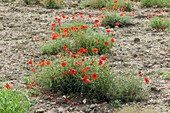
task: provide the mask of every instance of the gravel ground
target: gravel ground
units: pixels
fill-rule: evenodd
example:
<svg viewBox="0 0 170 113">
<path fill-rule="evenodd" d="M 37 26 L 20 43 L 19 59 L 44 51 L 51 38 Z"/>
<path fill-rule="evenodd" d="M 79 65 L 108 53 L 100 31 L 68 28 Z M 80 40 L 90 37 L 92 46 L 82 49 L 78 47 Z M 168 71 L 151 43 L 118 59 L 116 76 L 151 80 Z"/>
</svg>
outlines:
<svg viewBox="0 0 170 113">
<path fill-rule="evenodd" d="M 0 69 L 0 87 L 2 87 L 4 82 L 13 82 L 18 88 L 25 87 L 22 83 L 21 78 L 26 75 L 29 75 L 28 67 L 27 62 L 30 59 L 39 60 L 48 57 L 40 55 L 39 48 L 42 43 L 51 33 L 50 28 L 51 24 L 56 16 L 62 13 L 66 15 L 70 15 L 75 13 L 81 11 L 85 14 L 89 14 L 88 13 L 96 15 L 99 11 L 87 11 L 83 9 L 75 8 L 69 8 L 67 5 L 65 8 L 57 10 L 51 10 L 43 8 L 39 6 L 25 6 L 19 5 L 15 3 L 0 3 Z M 169 33 L 163 32 L 157 32 L 149 28 L 148 21 L 145 17 L 146 14 L 152 14 L 150 13 L 161 11 L 162 9 L 137 9 L 136 13 L 135 18 L 132 25 L 127 27 L 121 28 L 114 28 L 115 34 L 115 38 L 116 42 L 113 48 L 111 53 L 109 53 L 109 58 L 113 66 L 113 69 L 117 72 L 121 71 L 123 72 L 132 71 L 142 69 L 143 73 L 147 75 L 157 73 L 158 75 L 162 72 L 166 73 L 170 73 L 170 38 Z M 50 113 L 57 113 L 61 111 L 63 113 L 103 113 L 112 112 L 116 109 L 112 105 L 108 103 L 92 104 L 89 105 L 85 104 L 79 105 L 78 107 L 63 103 L 64 104 L 56 104 L 47 98 L 39 98 L 37 104 L 33 107 L 37 113 L 44 113 L 42 112 Z M 152 91 L 150 95 L 147 100 L 137 103 L 140 107 L 148 106 L 162 113 L 170 113 L 169 105 L 170 107 L 170 90 L 168 90 L 168 86 L 170 86 L 170 78 L 166 77 L 156 76 L 158 77 L 150 77 L 152 83 L 151 87 Z M 37 37 L 39 41 L 35 43 L 34 38 Z M 170 9 L 164 9 L 166 12 L 170 12 Z"/>
</svg>

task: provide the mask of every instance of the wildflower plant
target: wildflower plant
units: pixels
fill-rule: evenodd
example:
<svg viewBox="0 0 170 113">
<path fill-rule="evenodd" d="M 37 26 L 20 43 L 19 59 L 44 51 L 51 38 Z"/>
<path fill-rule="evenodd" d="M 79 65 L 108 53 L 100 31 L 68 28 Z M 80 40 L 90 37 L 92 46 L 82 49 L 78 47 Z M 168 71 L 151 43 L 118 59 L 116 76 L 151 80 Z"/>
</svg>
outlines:
<svg viewBox="0 0 170 113">
<path fill-rule="evenodd" d="M 150 26 L 155 29 L 163 31 L 170 30 L 170 19 L 168 18 L 157 17 L 153 17 L 150 21 Z"/>
<path fill-rule="evenodd" d="M 130 24 L 131 24 L 132 19 L 132 15 L 134 14 L 128 15 L 124 12 L 119 12 L 121 13 L 117 12 L 109 13 L 111 12 L 107 12 L 103 15 L 106 17 L 102 20 L 101 25 L 104 26 L 109 26 L 113 27 L 118 26 L 126 26 Z"/>
<path fill-rule="evenodd" d="M 88 96 L 90 98 L 95 98 L 99 100 L 106 100 L 119 99 L 125 101 L 139 100 L 144 98 L 147 94 L 144 90 L 143 87 L 144 82 L 143 81 L 139 76 L 129 76 L 117 75 L 112 72 L 106 60 L 107 60 L 106 56 L 96 57 L 83 57 L 76 55 L 74 57 L 70 56 L 66 56 L 61 58 L 59 58 L 50 63 L 50 65 L 46 65 L 37 67 L 32 79 L 37 82 L 35 82 L 35 83 L 42 87 L 53 90 L 61 92 L 65 95 L 72 93 L 84 96 Z"/>
<path fill-rule="evenodd" d="M 107 35 L 103 33 L 94 32 L 94 30 L 89 26 L 85 24 L 81 23 L 78 23 L 74 24 L 55 27 L 55 30 L 56 32 L 52 34 L 52 40 L 48 42 L 44 45 L 42 47 L 42 51 L 43 53 L 52 54 L 62 52 L 67 53 L 71 51 L 73 51 L 76 53 L 86 53 L 86 55 L 93 55 L 98 54 L 100 55 L 110 51 L 110 49 L 112 46 L 114 42 L 112 38 L 111 38 Z M 95 53 L 94 50 L 96 47 L 97 51 Z M 54 34 L 58 34 L 57 36 Z M 54 38 L 55 37 L 57 38 Z"/>
<path fill-rule="evenodd" d="M 125 8 L 126 11 L 131 11 L 133 6 L 133 1 L 129 0 L 124 1 L 126 0 L 87 0 L 83 2 L 83 5 L 92 7 L 93 8 L 102 8 L 106 7 L 106 8 L 115 10 L 123 8 Z"/>
<path fill-rule="evenodd" d="M 8 83 L 6 86 L 6 88 L 4 88 L 0 89 L 0 112 L 3 113 L 29 113 L 29 101 L 27 99 L 26 95 L 20 92 L 12 90 L 10 90 L 10 87 Z"/>
<path fill-rule="evenodd" d="M 44 6 L 49 9 L 56 9 L 60 8 L 61 4 L 63 1 L 64 0 L 41 0 L 40 3 Z"/>
<path fill-rule="evenodd" d="M 168 0 L 141 0 L 141 6 L 145 7 L 143 6 L 148 7 L 154 7 L 152 6 L 159 7 L 170 7 L 170 1 Z"/>
</svg>

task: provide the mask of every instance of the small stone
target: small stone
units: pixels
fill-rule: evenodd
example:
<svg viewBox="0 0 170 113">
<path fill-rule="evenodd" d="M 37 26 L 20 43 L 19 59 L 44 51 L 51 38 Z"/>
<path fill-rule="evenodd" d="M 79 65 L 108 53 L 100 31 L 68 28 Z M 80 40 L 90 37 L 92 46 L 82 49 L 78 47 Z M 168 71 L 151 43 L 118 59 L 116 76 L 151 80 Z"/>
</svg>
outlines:
<svg viewBox="0 0 170 113">
<path fill-rule="evenodd" d="M 135 38 L 134 41 L 136 43 L 140 42 L 140 39 L 139 38 Z"/>
<path fill-rule="evenodd" d="M 155 86 L 153 86 L 152 85 L 151 90 L 154 91 L 160 92 L 161 90 L 161 89 Z"/>
<path fill-rule="evenodd" d="M 90 107 L 90 109 L 92 109 L 96 107 L 96 104 L 91 104 Z"/>
<path fill-rule="evenodd" d="M 85 100 L 84 98 L 82 102 L 85 104 L 87 102 L 86 98 Z"/>
<path fill-rule="evenodd" d="M 37 109 L 35 113 L 44 113 L 46 111 L 42 108 L 38 109 Z"/>
<path fill-rule="evenodd" d="M 39 100 L 40 103 L 44 102 L 42 101 L 44 100 Z"/>
<path fill-rule="evenodd" d="M 0 23 L 0 31 L 4 30 L 4 26 Z"/>
</svg>

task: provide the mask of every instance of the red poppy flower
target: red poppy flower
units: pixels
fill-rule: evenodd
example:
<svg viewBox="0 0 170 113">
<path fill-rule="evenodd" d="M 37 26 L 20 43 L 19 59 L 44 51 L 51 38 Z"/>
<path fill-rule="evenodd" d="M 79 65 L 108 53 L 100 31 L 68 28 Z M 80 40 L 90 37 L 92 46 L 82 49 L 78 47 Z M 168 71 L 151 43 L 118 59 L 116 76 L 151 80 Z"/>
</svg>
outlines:
<svg viewBox="0 0 170 113">
<path fill-rule="evenodd" d="M 50 61 L 49 59 L 46 63 L 47 66 L 49 66 L 51 62 Z"/>
<path fill-rule="evenodd" d="M 97 28 L 99 26 L 97 22 L 95 25 L 94 23 L 94 28 Z"/>
<path fill-rule="evenodd" d="M 33 65 L 33 61 L 31 59 L 30 61 L 29 59 L 28 64 L 32 66 Z"/>
<path fill-rule="evenodd" d="M 164 26 L 164 30 L 166 30 L 166 26 Z"/>
<path fill-rule="evenodd" d="M 80 12 L 79 11 L 79 15 L 82 15 L 84 13 Z"/>
<path fill-rule="evenodd" d="M 66 102 L 70 102 L 70 98 L 66 98 L 66 100 L 65 98 Z"/>
<path fill-rule="evenodd" d="M 111 42 L 114 43 L 115 42 L 114 38 L 111 38 Z"/>
<path fill-rule="evenodd" d="M 119 26 L 120 25 L 119 22 L 116 22 L 116 26 Z"/>
<path fill-rule="evenodd" d="M 78 49 L 81 51 L 79 52 L 85 52 L 87 51 L 83 48 Z"/>
<path fill-rule="evenodd" d="M 117 9 L 117 6 L 115 5 L 111 8 L 116 9 Z"/>
<path fill-rule="evenodd" d="M 89 68 L 87 65 L 86 67 L 82 69 L 82 74 L 85 74 L 85 70 L 86 72 Z"/>
<path fill-rule="evenodd" d="M 55 23 L 52 23 L 51 28 L 51 30 L 54 30 L 55 28 Z"/>
<path fill-rule="evenodd" d="M 66 72 L 62 72 L 63 75 L 66 75 L 68 73 Z"/>
<path fill-rule="evenodd" d="M 97 19 L 94 20 L 95 23 L 99 23 L 99 20 Z"/>
<path fill-rule="evenodd" d="M 92 18 L 92 14 L 91 16 L 89 13 L 88 18 Z"/>
<path fill-rule="evenodd" d="M 138 75 L 141 77 L 144 75 L 141 73 Z"/>
<path fill-rule="evenodd" d="M 30 70 L 34 73 L 35 73 L 35 69 L 33 68 Z"/>
<path fill-rule="evenodd" d="M 108 33 L 112 31 L 109 29 L 106 30 L 107 34 Z"/>
<path fill-rule="evenodd" d="M 90 80 L 88 79 L 88 75 L 85 75 L 82 79 L 82 81 L 86 83 L 90 83 Z"/>
<path fill-rule="evenodd" d="M 65 46 L 63 47 L 64 51 L 67 51 L 67 46 Z"/>
<path fill-rule="evenodd" d="M 66 66 L 66 62 L 64 61 L 60 64 L 64 67 Z"/>
<path fill-rule="evenodd" d="M 69 71 L 69 73 L 73 75 L 74 73 L 75 75 L 75 70 L 71 68 Z"/>
<path fill-rule="evenodd" d="M 124 12 L 124 8 L 122 8 L 121 11 Z"/>
<path fill-rule="evenodd" d="M 40 65 L 43 66 L 44 66 L 45 60 L 43 60 L 45 59 L 41 60 Z"/>
<path fill-rule="evenodd" d="M 102 56 L 101 59 L 102 60 L 106 60 L 106 56 Z"/>
<path fill-rule="evenodd" d="M 59 24 L 60 24 L 61 21 L 60 18 L 57 18 L 58 25 Z"/>
<path fill-rule="evenodd" d="M 106 8 L 102 8 L 103 11 L 108 10 Z"/>
<path fill-rule="evenodd" d="M 149 83 L 149 79 L 148 78 L 144 78 L 144 79 L 147 85 Z"/>
<path fill-rule="evenodd" d="M 97 54 L 98 53 L 98 49 L 97 48 L 93 48 L 92 51 Z"/>
<path fill-rule="evenodd" d="M 54 102 L 58 103 L 58 99 L 55 99 Z"/>
<path fill-rule="evenodd" d="M 82 25 L 80 29 L 82 30 L 83 29 L 87 29 L 89 27 L 87 26 Z"/>
<path fill-rule="evenodd" d="M 9 84 L 7 82 L 5 86 L 9 91 L 11 88 Z"/>
<path fill-rule="evenodd" d="M 62 18 L 66 18 L 64 14 L 60 14 L 60 15 Z"/>
<path fill-rule="evenodd" d="M 98 65 L 102 65 L 103 63 L 104 62 L 100 59 L 99 61 L 98 59 Z"/>
<path fill-rule="evenodd" d="M 56 40 L 56 39 L 59 35 L 59 33 L 53 33 L 52 36 L 52 40 Z"/>
<path fill-rule="evenodd" d="M 97 73 L 93 73 L 92 75 L 92 79 L 96 80 L 98 78 L 96 74 Z"/>
<path fill-rule="evenodd" d="M 121 13 L 120 16 L 123 16 L 123 13 Z"/>
<path fill-rule="evenodd" d="M 105 41 L 104 44 L 107 45 L 109 44 L 108 41 Z"/>
</svg>

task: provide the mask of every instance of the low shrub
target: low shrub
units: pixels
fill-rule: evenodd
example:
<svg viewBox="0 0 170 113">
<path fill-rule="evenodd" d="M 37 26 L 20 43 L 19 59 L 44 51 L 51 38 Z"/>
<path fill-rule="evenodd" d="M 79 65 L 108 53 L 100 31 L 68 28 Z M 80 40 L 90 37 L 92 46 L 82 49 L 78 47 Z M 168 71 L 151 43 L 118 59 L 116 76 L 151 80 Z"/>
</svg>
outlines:
<svg viewBox="0 0 170 113">
<path fill-rule="evenodd" d="M 60 8 L 61 4 L 63 1 L 64 0 L 41 0 L 41 4 L 47 8 L 52 9 L 56 9 Z"/>
<path fill-rule="evenodd" d="M 131 24 L 132 17 L 127 15 L 123 13 L 119 13 L 115 12 L 114 13 L 106 12 L 104 15 L 105 18 L 103 19 L 101 25 L 104 26 L 109 26 L 113 27 L 118 26 L 126 26 L 130 24 Z"/>
<path fill-rule="evenodd" d="M 39 4 L 40 3 L 39 0 L 23 0 L 25 4 L 30 5 L 35 4 Z"/>
<path fill-rule="evenodd" d="M 125 11 L 130 11 L 131 10 L 133 6 L 133 2 L 130 0 L 126 0 L 126 2 L 123 0 L 87 0 L 82 3 L 84 6 L 90 6 L 92 8 L 104 8 L 105 7 L 109 9 L 118 9 L 125 8 Z"/>
<path fill-rule="evenodd" d="M 125 11 L 131 11 L 133 6 L 133 2 L 130 1 L 132 0 L 125 0 L 127 1 L 123 0 L 113 0 L 115 1 L 112 0 L 106 3 L 106 7 L 114 9 L 119 9 L 124 8 Z"/>
<path fill-rule="evenodd" d="M 112 46 L 114 42 L 114 39 L 109 37 L 108 35 L 102 33 L 94 32 L 94 30 L 90 27 L 85 24 L 81 23 L 77 23 L 75 24 L 71 24 L 63 26 L 55 27 L 55 31 L 57 32 L 52 35 L 52 40 L 43 45 L 41 50 L 42 50 L 43 53 L 52 54 L 61 52 L 65 52 L 66 53 L 71 51 L 75 53 L 79 52 L 80 53 L 84 53 L 87 55 L 93 55 L 98 54 L 100 55 L 110 51 L 110 49 Z M 55 34 L 58 36 L 56 36 L 57 38 L 55 39 L 53 38 Z"/>
<path fill-rule="evenodd" d="M 170 19 L 168 18 L 157 17 L 153 17 L 150 21 L 150 26 L 155 29 L 160 30 L 164 30 L 162 31 L 166 30 L 170 30 Z"/>
<path fill-rule="evenodd" d="M 26 97 L 25 94 L 22 93 L 17 91 L 12 90 L 8 90 L 4 88 L 2 89 L 0 89 L 0 112 L 3 113 L 29 113 L 29 102 Z"/>
<path fill-rule="evenodd" d="M 156 6 L 157 7 L 170 7 L 170 1 L 168 0 L 141 0 L 141 6 L 150 7 Z"/>
<path fill-rule="evenodd" d="M 125 101 L 133 101 L 143 99 L 147 94 L 147 90 L 143 88 L 144 83 L 142 79 L 138 76 L 131 75 L 115 74 L 114 74 L 106 61 L 107 58 L 105 56 L 101 56 L 101 58 L 97 59 L 97 57 L 64 57 L 54 60 L 56 61 L 50 62 L 50 65 L 46 65 L 46 61 L 43 61 L 44 65 L 37 68 L 32 77 L 34 78 L 32 78 L 35 82 L 37 84 L 50 90 L 53 90 L 61 92 L 65 95 L 72 93 L 84 96 L 88 96 L 89 98 L 93 98 L 97 99 L 101 101 L 106 100 L 119 99 Z M 42 64 L 42 60 L 41 63 L 39 64 Z"/>
</svg>

